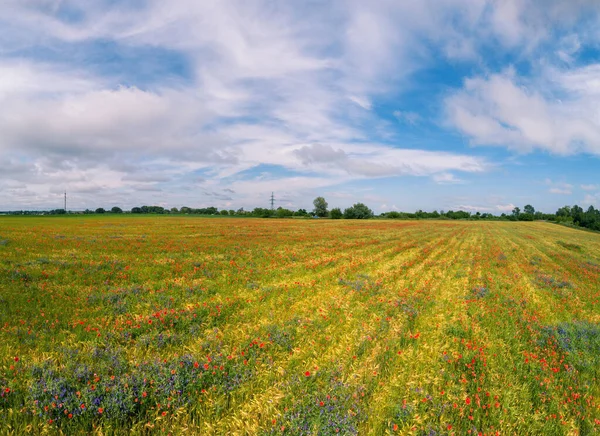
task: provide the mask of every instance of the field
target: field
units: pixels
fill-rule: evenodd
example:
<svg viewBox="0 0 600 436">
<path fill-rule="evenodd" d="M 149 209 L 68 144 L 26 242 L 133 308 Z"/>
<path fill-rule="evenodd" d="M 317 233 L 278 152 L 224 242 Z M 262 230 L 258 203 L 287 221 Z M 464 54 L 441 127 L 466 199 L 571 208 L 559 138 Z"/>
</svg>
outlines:
<svg viewBox="0 0 600 436">
<path fill-rule="evenodd" d="M 218 219 L 183 217 L 109 217 L 1 218 L 0 227 L 0 433 L 129 434 L 171 433 L 208 434 L 504 434 L 598 434 L 600 427 L 600 235 L 544 223 Z"/>
</svg>

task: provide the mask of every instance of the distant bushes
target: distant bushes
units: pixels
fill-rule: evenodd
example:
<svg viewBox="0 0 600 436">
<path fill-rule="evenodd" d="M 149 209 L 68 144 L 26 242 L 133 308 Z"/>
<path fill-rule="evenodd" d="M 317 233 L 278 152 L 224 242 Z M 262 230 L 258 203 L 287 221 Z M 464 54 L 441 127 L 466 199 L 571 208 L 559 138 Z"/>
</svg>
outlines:
<svg viewBox="0 0 600 436">
<path fill-rule="evenodd" d="M 600 231 L 600 211 L 591 206 L 585 212 L 580 206 L 576 205 L 572 207 L 566 206 L 559 209 L 556 213 L 556 221 L 563 223 L 571 223 L 578 226 L 592 230 Z"/>
<path fill-rule="evenodd" d="M 344 210 L 343 217 L 346 219 L 368 219 L 373 217 L 374 215 L 373 211 L 364 204 L 362 203 L 356 203 L 351 207 Z"/>
<path fill-rule="evenodd" d="M 600 231 L 600 211 L 591 206 L 585 211 L 579 205 L 562 207 L 554 214 L 548 214 L 538 211 L 531 205 L 526 205 L 521 212 L 520 207 L 515 207 L 510 214 L 504 213 L 497 215 L 487 212 L 482 213 L 478 211 L 474 213 L 463 210 L 436 211 L 428 212 L 421 210 L 414 212 L 390 211 L 379 214 L 378 218 L 411 220 L 416 219 L 456 220 L 537 221 L 541 220 L 555 222 L 566 225 Z M 337 219 L 369 219 L 377 216 L 369 207 L 362 203 L 357 203 L 343 210 L 337 207 L 327 211 L 327 204 L 322 197 L 318 197 L 319 213 L 315 210 L 311 212 L 301 208 L 296 211 L 281 207 L 276 209 L 256 207 L 251 211 L 247 211 L 242 208 L 235 210 L 220 210 L 216 207 L 194 208 L 184 206 L 179 209 L 175 207 L 167 209 L 161 206 L 136 206 L 127 211 L 115 206 L 109 210 L 114 214 L 126 213 L 137 214 L 190 214 L 199 215 L 274 218 L 313 217 Z M 57 209 L 46 211 L 11 211 L 3 213 L 13 215 L 47 215 L 76 214 L 101 214 L 109 212 L 103 208 L 78 212 L 68 212 L 63 209 Z"/>
<path fill-rule="evenodd" d="M 516 206 L 510 214 L 503 213 L 499 215 L 478 212 L 474 213 L 460 210 L 456 211 L 451 210 L 446 212 L 442 211 L 425 212 L 420 210 L 414 213 L 394 211 L 382 213 L 379 217 L 393 219 L 415 219 L 484 220 L 507 221 L 536 221 L 541 220 L 554 222 L 600 231 L 600 211 L 591 206 L 585 211 L 580 207 L 576 205 L 572 207 L 568 206 L 562 207 L 554 214 L 547 214 L 536 210 L 530 205 L 526 205 L 523 212 Z"/>
<path fill-rule="evenodd" d="M 343 214 L 340 208 L 335 208 L 331 210 L 330 214 L 330 218 L 333 219 L 341 219 L 343 216 Z"/>
</svg>

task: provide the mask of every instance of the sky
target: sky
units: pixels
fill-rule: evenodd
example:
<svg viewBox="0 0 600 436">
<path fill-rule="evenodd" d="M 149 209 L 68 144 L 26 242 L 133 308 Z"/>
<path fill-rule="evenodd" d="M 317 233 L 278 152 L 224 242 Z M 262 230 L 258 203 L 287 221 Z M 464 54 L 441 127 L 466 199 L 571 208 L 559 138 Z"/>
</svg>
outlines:
<svg viewBox="0 0 600 436">
<path fill-rule="evenodd" d="M 313 198 L 323 195 L 331 207 L 344 208 L 361 201 L 376 211 L 459 210 L 501 213 L 529 204 L 547 213 L 572 204 L 600 206 L 600 3 L 596 0 L 297 0 L 93 0 L 0 0 L 0 210 L 62 208 L 65 189 L 70 210 L 137 206 L 245 208 L 268 207 L 272 191 L 278 207 L 312 209 Z"/>
</svg>

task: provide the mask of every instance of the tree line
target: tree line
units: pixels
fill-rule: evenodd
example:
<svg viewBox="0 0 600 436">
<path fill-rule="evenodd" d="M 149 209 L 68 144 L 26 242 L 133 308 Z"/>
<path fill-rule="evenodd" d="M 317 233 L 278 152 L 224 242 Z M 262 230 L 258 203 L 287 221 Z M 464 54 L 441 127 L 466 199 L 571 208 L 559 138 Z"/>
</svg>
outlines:
<svg viewBox="0 0 600 436">
<path fill-rule="evenodd" d="M 586 210 L 577 205 L 560 207 L 555 214 L 548 214 L 538 211 L 531 205 L 527 205 L 522 208 L 516 207 L 509 213 L 504 213 L 497 215 L 486 212 L 469 212 L 461 210 L 438 211 L 428 212 L 420 210 L 413 213 L 396 211 L 384 212 L 376 216 L 370 208 L 362 203 L 357 203 L 350 207 L 343 209 L 336 207 L 329 210 L 329 205 L 325 198 L 320 196 L 314 199 L 311 212 L 304 209 L 292 210 L 281 207 L 274 209 L 257 207 L 252 210 L 236 209 L 220 209 L 216 207 L 194 208 L 185 206 L 180 208 L 173 207 L 169 209 L 161 206 L 137 206 L 125 211 L 116 205 L 110 209 L 98 208 L 94 210 L 87 209 L 81 212 L 67 212 L 70 214 L 103 214 L 107 213 L 118 214 L 126 213 L 135 214 L 174 214 L 195 215 L 276 218 L 305 217 L 339 219 L 368 219 L 375 218 L 398 219 L 485 220 L 526 221 L 543 220 L 600 231 L 600 211 L 591 206 Z M 45 211 L 9 211 L 3 213 L 13 215 L 63 215 L 68 213 L 63 209 L 54 209 Z"/>
</svg>

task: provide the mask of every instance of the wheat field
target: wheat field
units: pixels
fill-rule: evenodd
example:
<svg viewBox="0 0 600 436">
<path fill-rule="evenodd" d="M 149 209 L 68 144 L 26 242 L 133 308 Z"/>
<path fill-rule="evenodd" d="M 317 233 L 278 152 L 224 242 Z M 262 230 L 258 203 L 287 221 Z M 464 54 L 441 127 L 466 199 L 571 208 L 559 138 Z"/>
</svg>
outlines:
<svg viewBox="0 0 600 436">
<path fill-rule="evenodd" d="M 544 223 L 416 221 L 283 220 L 106 216 L 102 217 L 2 218 L 0 224 L 0 433 L 5 434 L 370 434 L 458 435 L 471 434 L 593 434 L 600 431 L 600 235 Z"/>
</svg>

